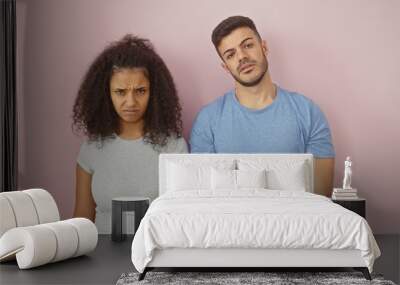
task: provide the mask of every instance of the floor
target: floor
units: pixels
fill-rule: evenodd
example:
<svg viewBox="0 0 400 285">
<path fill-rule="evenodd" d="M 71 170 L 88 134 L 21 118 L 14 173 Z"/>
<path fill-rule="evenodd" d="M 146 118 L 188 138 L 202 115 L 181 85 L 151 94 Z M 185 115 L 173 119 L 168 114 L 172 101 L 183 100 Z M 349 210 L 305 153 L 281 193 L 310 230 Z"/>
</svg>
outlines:
<svg viewBox="0 0 400 285">
<path fill-rule="evenodd" d="M 112 242 L 110 236 L 104 235 L 100 235 L 96 250 L 91 253 L 87 256 L 83 256 L 27 270 L 19 270 L 15 262 L 11 262 L 0 264 L 0 285 L 17 284 L 115 284 L 121 274 L 125 272 L 130 272 L 135 271 L 130 259 L 130 249 L 131 243 L 129 240 L 119 243 Z"/>
<path fill-rule="evenodd" d="M 384 275 L 385 279 L 391 280 L 397 284 L 400 284 L 400 234 L 396 235 L 374 235 L 381 251 L 381 256 L 376 261 L 373 270 Z"/>
<path fill-rule="evenodd" d="M 129 239 L 120 243 L 115 243 L 111 241 L 110 236 L 101 235 L 96 250 L 88 255 L 28 270 L 19 270 L 15 261 L 0 264 L 0 285 L 13 284 L 115 284 L 121 274 L 125 272 L 135 271 L 130 259 L 130 250 L 131 242 Z M 376 235 L 376 239 L 382 252 L 382 256 L 375 262 L 374 272 L 383 274 L 385 278 L 393 281 L 399 285 L 400 273 L 400 235 Z"/>
</svg>

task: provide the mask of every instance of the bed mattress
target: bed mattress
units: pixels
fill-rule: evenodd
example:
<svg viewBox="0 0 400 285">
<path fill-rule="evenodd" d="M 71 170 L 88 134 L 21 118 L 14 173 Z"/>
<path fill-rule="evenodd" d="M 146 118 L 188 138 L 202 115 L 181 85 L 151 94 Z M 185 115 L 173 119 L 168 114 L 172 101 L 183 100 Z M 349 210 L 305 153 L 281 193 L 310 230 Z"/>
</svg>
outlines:
<svg viewBox="0 0 400 285">
<path fill-rule="evenodd" d="M 137 231 L 132 244 L 132 261 L 136 269 L 141 273 L 153 257 L 155 250 L 176 248 L 183 249 L 220 249 L 224 248 L 239 249 L 308 249 L 359 250 L 366 266 L 372 272 L 374 260 L 379 256 L 380 252 L 369 226 L 364 218 L 334 203 L 328 198 L 308 192 L 258 189 L 242 189 L 238 191 L 231 191 L 227 189 L 218 191 L 194 190 L 168 192 L 156 199 L 150 206 Z"/>
</svg>

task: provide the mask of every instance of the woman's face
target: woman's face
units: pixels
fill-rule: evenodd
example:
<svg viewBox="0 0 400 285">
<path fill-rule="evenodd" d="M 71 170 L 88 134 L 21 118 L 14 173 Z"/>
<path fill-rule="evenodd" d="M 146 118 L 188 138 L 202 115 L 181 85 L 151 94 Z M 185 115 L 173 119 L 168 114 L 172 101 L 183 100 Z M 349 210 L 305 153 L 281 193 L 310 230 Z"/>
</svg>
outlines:
<svg viewBox="0 0 400 285">
<path fill-rule="evenodd" d="M 110 89 L 112 102 L 115 110 L 119 116 L 122 123 L 138 123 L 142 122 L 148 105 L 150 94 L 150 83 L 147 76 L 147 70 L 143 68 L 122 68 L 120 69 L 116 69 L 113 74 L 110 81 Z"/>
</svg>

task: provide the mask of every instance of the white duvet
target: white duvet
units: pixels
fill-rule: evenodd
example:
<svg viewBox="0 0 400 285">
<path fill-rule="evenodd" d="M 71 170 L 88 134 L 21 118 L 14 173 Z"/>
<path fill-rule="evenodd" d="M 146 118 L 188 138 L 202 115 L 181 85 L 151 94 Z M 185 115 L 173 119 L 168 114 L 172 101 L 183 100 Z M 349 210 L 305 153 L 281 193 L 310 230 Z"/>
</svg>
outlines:
<svg viewBox="0 0 400 285">
<path fill-rule="evenodd" d="M 132 245 L 132 261 L 136 269 L 141 273 L 152 258 L 154 249 L 177 248 L 254 248 L 325 249 L 359 249 L 367 267 L 371 273 L 374 261 L 381 254 L 368 223 L 360 216 L 334 203 L 325 197 L 305 192 L 252 189 L 241 190 L 239 191 L 220 191 L 216 192 L 200 191 L 183 191 L 167 193 L 156 199 L 151 205 L 141 223 L 134 238 Z"/>
</svg>

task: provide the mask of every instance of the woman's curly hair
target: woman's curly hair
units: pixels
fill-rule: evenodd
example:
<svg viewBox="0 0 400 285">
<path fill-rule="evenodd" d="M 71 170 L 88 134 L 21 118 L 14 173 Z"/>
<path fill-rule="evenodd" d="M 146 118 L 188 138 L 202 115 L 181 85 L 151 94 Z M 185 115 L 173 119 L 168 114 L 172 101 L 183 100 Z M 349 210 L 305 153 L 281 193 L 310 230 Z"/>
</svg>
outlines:
<svg viewBox="0 0 400 285">
<path fill-rule="evenodd" d="M 144 117 L 144 140 L 154 145 L 163 146 L 167 143 L 168 136 L 182 137 L 181 107 L 173 79 L 167 67 L 161 57 L 157 54 L 149 41 L 132 35 L 126 35 L 120 40 L 109 45 L 94 61 L 84 77 L 79 89 L 73 108 L 73 129 L 82 132 L 91 140 L 102 140 L 119 133 L 120 124 L 119 117 L 114 108 L 110 93 L 110 82 L 114 68 L 146 68 L 150 85 L 150 98 Z"/>
</svg>

